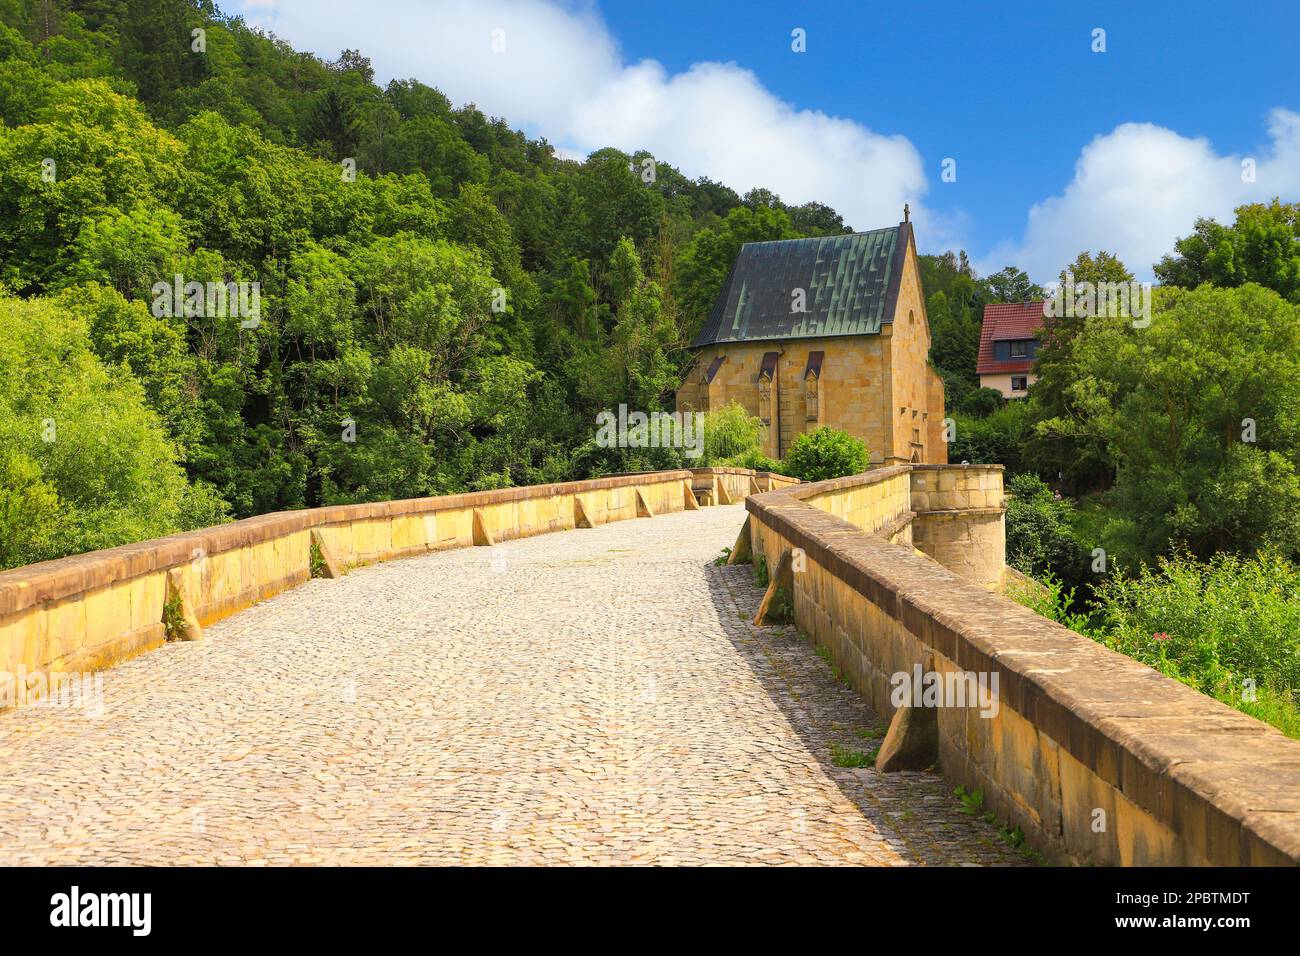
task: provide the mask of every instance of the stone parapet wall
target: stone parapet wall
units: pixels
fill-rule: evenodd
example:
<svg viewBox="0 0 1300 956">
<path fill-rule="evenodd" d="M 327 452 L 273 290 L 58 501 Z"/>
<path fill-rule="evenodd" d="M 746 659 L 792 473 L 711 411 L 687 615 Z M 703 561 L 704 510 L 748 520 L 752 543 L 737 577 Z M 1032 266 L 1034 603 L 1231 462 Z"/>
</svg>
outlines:
<svg viewBox="0 0 1300 956">
<path fill-rule="evenodd" d="M 734 467 L 719 466 L 691 469 L 692 487 L 701 503 L 706 505 L 730 502 L 737 503 L 756 491 L 763 492 L 798 483 L 798 479 L 774 473 Z"/>
<path fill-rule="evenodd" d="M 875 500 L 893 502 L 893 523 L 883 509 L 873 514 L 861 489 L 875 484 L 889 490 L 897 480 L 896 469 L 881 469 L 848 479 L 803 485 L 754 496 L 748 500 L 752 548 L 776 568 L 785 550 L 803 549 L 791 594 L 796 625 L 828 652 L 848 681 L 882 714 L 893 715 L 897 675 L 923 672 L 997 679 L 992 707 L 938 706 L 939 766 L 950 782 L 981 793 L 986 807 L 1007 825 L 1020 827 L 1033 845 L 1053 861 L 1103 865 L 1297 865 L 1300 857 L 1300 741 L 1027 610 L 943 565 L 961 550 L 954 540 L 937 561 L 883 537 L 904 514 L 895 494 L 883 489 Z M 905 510 L 915 513 L 918 545 L 954 515 L 965 493 L 975 520 L 997 516 L 1002 482 L 987 471 L 899 466 L 924 483 L 925 508 L 912 496 Z M 880 535 L 860 529 L 883 522 Z M 855 515 L 852 523 L 834 512 Z"/>
<path fill-rule="evenodd" d="M 869 482 L 860 481 L 858 476 L 808 485 L 822 490 L 801 499 L 822 510 L 835 515 L 861 530 L 871 533 L 876 533 L 887 527 L 904 521 L 912 515 L 910 499 L 910 468 L 904 464 L 875 469 L 869 473 L 873 480 Z"/>
<path fill-rule="evenodd" d="M 956 509 L 989 508 L 1005 508 L 1005 495 L 1003 485 L 1003 466 L 998 465 L 910 465 L 912 507 L 918 514 Z"/>
<path fill-rule="evenodd" d="M 190 612 L 204 626 L 306 581 L 311 577 L 311 534 L 316 531 L 339 564 L 348 567 L 412 555 L 575 528 L 585 521 L 595 525 L 689 508 L 692 471 L 680 470 L 445 496 L 274 513 L 206 529 L 0 572 L 0 708 L 49 685 L 49 674 L 94 671 L 161 645 L 168 638 L 163 621 L 169 574 L 181 584 Z M 749 495 L 756 472 L 728 468 L 725 480 L 735 487 L 735 502 Z M 762 487 L 772 488 L 790 479 L 757 472 Z"/>
</svg>

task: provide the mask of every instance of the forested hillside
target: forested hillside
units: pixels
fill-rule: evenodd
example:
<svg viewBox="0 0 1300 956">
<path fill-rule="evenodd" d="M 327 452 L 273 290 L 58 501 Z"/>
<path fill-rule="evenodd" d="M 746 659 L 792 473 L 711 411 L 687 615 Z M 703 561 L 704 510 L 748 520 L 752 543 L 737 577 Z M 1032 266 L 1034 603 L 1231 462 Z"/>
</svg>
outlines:
<svg viewBox="0 0 1300 956">
<path fill-rule="evenodd" d="M 362 51 L 326 63 L 194 0 L 0 0 L 0 307 L 15 318 L 0 338 L 0 367 L 13 382 L 42 382 L 44 389 L 6 388 L 0 410 L 1 564 L 10 565 L 220 520 L 280 509 L 549 481 L 681 464 L 675 449 L 606 449 L 593 441 L 595 414 L 622 403 L 647 411 L 670 407 L 696 333 L 743 242 L 848 232 L 835 210 L 815 202 L 792 208 L 763 188 L 742 196 L 718 182 L 686 179 L 667 158 L 602 149 L 580 162 L 412 79 L 379 86 Z M 923 257 L 938 363 L 955 402 L 972 390 L 982 304 L 1032 292 L 1022 272 L 977 281 L 964 258 Z M 77 362 L 116 385 L 126 410 L 87 430 L 66 408 Z M 258 290 L 252 318 L 211 300 L 231 283 Z M 48 368 L 52 340 L 78 356 Z M 152 450 L 148 469 L 127 468 L 141 457 L 141 435 Z"/>
<path fill-rule="evenodd" d="M 377 87 L 367 58 L 351 50 L 326 63 L 221 15 L 213 4 L 168 0 L 0 0 L 0 282 L 7 325 L 0 337 L 0 540 L 0 563 L 10 565 L 212 521 L 323 503 L 403 497 L 562 479 L 676 463 L 673 450 L 604 450 L 593 443 L 595 412 L 624 402 L 637 409 L 669 408 L 687 350 L 742 242 L 846 231 L 837 213 L 817 203 L 791 208 L 763 189 L 741 196 L 714 181 L 685 179 L 667 158 L 602 150 L 580 163 L 558 158 L 553 148 L 411 79 Z M 257 283 L 257 316 L 238 316 L 187 286 Z M 158 299 L 157 283 L 180 288 Z M 113 388 L 82 388 L 93 377 Z"/>
</svg>

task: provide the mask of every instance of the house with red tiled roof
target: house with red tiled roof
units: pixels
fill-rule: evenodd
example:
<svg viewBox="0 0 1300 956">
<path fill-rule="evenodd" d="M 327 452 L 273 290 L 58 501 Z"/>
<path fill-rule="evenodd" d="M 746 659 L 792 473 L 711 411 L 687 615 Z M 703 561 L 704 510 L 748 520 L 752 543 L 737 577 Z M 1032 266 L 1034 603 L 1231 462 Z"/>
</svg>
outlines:
<svg viewBox="0 0 1300 956">
<path fill-rule="evenodd" d="M 1032 372 L 1039 345 L 1044 315 L 1044 304 L 1042 300 L 1028 302 L 987 304 L 984 309 L 980 345 L 976 370 L 982 387 L 997 389 L 1008 399 L 1025 397 L 1028 388 L 1037 378 Z"/>
</svg>

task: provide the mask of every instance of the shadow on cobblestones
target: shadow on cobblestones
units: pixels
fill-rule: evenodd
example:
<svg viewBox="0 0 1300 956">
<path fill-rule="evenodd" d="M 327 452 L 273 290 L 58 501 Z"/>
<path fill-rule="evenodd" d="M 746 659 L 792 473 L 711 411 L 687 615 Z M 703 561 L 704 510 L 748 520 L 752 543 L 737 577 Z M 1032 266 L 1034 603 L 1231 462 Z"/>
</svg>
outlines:
<svg viewBox="0 0 1300 956">
<path fill-rule="evenodd" d="M 711 598 L 730 642 L 824 772 L 888 845 L 912 864 L 1022 866 L 1030 861 L 1006 843 L 998 827 L 961 811 L 960 803 L 937 772 L 878 773 L 870 764 L 887 728 L 887 721 L 875 713 L 793 625 L 756 627 L 751 623 L 763 596 L 750 566 L 709 566 L 706 570 Z M 835 755 L 841 764 L 866 764 L 862 766 L 836 766 Z"/>
</svg>

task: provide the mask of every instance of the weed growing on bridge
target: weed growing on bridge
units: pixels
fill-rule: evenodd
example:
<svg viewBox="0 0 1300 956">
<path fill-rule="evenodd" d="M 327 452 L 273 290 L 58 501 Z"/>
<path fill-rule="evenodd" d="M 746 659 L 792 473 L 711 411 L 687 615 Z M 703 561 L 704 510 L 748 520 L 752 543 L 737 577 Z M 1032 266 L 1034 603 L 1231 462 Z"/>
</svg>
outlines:
<svg viewBox="0 0 1300 956">
<path fill-rule="evenodd" d="M 729 547 L 724 547 L 720 556 L 714 559 L 713 564 L 716 566 L 724 566 L 728 563 L 732 549 Z"/>
<path fill-rule="evenodd" d="M 769 583 L 769 574 L 767 562 L 765 555 L 759 554 L 754 557 L 753 566 L 754 579 L 757 586 L 761 588 L 766 588 Z"/>
<path fill-rule="evenodd" d="M 774 623 L 784 625 L 794 623 L 794 614 L 792 597 L 788 590 L 779 586 L 775 591 L 766 619 L 769 624 Z"/>
<path fill-rule="evenodd" d="M 1040 854 L 1027 845 L 1023 831 L 1019 825 L 1009 827 L 1001 822 L 995 813 L 984 810 L 984 796 L 982 790 L 978 789 L 968 793 L 963 786 L 958 785 L 953 792 L 960 802 L 959 812 L 971 816 L 979 816 L 984 822 L 997 827 L 1002 840 L 1026 858 L 1041 865 L 1044 861 Z"/>
<path fill-rule="evenodd" d="M 996 823 L 996 818 L 990 822 L 995 822 L 1004 841 L 1023 857 L 1038 865 L 1044 865 L 1045 861 L 1041 854 L 1026 843 L 1024 833 L 1018 825 L 1010 829 L 1000 823 Z M 993 816 L 991 813 L 985 816 Z"/>
<path fill-rule="evenodd" d="M 310 574 L 312 578 L 324 578 L 326 569 L 326 562 L 318 544 L 313 540 L 310 546 Z"/>
<path fill-rule="evenodd" d="M 972 816 L 978 815 L 983 811 L 984 797 L 982 790 L 978 789 L 972 792 L 967 792 L 963 786 L 959 785 L 952 791 L 962 804 L 958 812 Z"/>
<path fill-rule="evenodd" d="M 1025 838 L 1022 830 L 1018 825 L 1011 829 L 1008 829 L 1004 826 L 999 825 L 1004 841 L 1014 848 L 1019 849 L 1024 845 Z M 989 813 L 985 815 L 987 822 L 996 823 L 996 815 Z"/>
<path fill-rule="evenodd" d="M 178 641 L 186 631 L 183 608 L 180 595 L 173 593 L 166 598 L 163 607 L 163 621 L 165 629 L 166 641 Z"/>
<path fill-rule="evenodd" d="M 847 680 L 841 670 L 835 662 L 829 650 L 823 646 L 817 646 L 815 649 L 816 653 L 827 663 L 831 670 L 833 675 L 837 681 L 847 684 Z"/>
<path fill-rule="evenodd" d="M 869 753 L 845 747 L 833 742 L 830 747 L 832 764 L 837 767 L 850 768 L 860 768 L 873 766 L 878 748 Z"/>
</svg>

